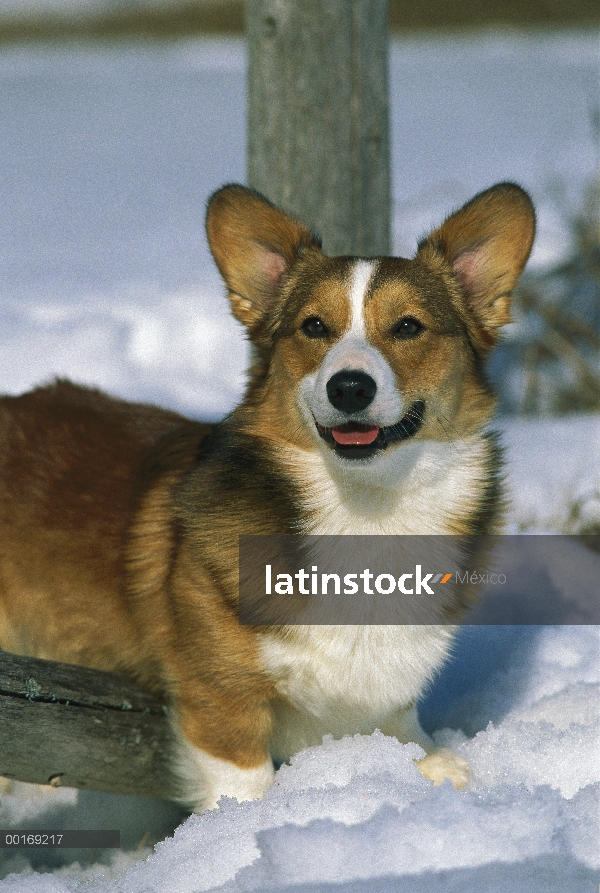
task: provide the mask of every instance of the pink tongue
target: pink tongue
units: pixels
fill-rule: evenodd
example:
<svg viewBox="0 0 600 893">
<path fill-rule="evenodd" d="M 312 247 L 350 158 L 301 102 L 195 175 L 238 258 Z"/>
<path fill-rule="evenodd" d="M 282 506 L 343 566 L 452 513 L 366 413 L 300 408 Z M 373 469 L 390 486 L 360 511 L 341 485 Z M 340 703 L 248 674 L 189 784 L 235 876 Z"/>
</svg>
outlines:
<svg viewBox="0 0 600 893">
<path fill-rule="evenodd" d="M 379 428 L 375 426 L 374 427 L 349 430 L 344 427 L 332 428 L 332 434 L 333 438 L 339 445 L 367 445 L 373 443 L 377 437 L 379 432 Z"/>
</svg>

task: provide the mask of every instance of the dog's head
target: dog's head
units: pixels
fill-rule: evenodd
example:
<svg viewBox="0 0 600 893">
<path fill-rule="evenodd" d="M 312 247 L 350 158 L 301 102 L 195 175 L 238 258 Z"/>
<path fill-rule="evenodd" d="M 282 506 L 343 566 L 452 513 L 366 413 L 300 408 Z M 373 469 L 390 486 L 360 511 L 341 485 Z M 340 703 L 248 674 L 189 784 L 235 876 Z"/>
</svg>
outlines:
<svg viewBox="0 0 600 893">
<path fill-rule="evenodd" d="M 453 440 L 478 430 L 488 421 L 494 402 L 482 372 L 484 358 L 497 339 L 499 328 L 509 321 L 511 293 L 530 253 L 535 229 L 534 209 L 528 195 L 518 186 L 504 182 L 476 196 L 421 242 L 414 259 L 388 258 L 325 257 L 315 236 L 256 192 L 239 185 L 227 185 L 212 196 L 207 213 L 207 234 L 212 253 L 227 286 L 234 316 L 246 326 L 255 351 L 246 405 L 248 424 L 259 434 L 308 449 L 321 448 L 345 465 L 369 462 L 413 439 Z"/>
</svg>

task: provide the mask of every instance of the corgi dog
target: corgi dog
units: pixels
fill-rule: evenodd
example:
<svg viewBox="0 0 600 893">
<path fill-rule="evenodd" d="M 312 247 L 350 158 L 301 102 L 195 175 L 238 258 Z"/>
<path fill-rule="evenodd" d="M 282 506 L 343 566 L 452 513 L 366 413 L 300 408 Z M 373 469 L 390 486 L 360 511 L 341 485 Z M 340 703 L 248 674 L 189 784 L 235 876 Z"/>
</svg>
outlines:
<svg viewBox="0 0 600 893">
<path fill-rule="evenodd" d="M 0 646 L 7 651 L 123 673 L 167 703 L 178 743 L 173 758 L 182 801 L 196 812 L 215 807 L 223 795 L 242 800 L 260 798 L 274 779 L 274 766 L 327 735 L 382 732 L 423 747 L 419 770 L 436 784 L 447 778 L 458 788 L 467 783 L 467 766 L 449 751 L 439 750 L 419 726 L 415 703 L 449 653 L 455 628 L 448 625 L 241 625 L 238 615 L 238 548 L 240 536 L 484 534 L 499 532 L 502 516 L 501 454 L 490 424 L 495 400 L 484 375 L 484 361 L 509 317 L 511 294 L 530 253 L 536 224 L 532 203 L 521 187 L 503 182 L 474 197 L 420 243 L 414 259 L 327 257 L 312 232 L 254 191 L 241 185 L 226 185 L 210 198 L 207 214 L 208 242 L 227 289 L 233 315 L 245 326 L 252 347 L 246 397 L 222 423 L 210 426 L 155 407 L 128 403 L 62 380 L 0 403 Z"/>
</svg>

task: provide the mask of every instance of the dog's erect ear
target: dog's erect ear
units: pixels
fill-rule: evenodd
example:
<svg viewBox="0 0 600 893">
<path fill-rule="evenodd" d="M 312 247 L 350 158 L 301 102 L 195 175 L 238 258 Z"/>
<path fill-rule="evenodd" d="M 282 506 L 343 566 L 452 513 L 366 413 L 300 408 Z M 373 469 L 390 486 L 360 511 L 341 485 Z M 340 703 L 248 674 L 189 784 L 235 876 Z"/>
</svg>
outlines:
<svg viewBox="0 0 600 893">
<path fill-rule="evenodd" d="M 266 311 L 277 294 L 289 270 L 303 249 L 310 246 L 318 247 L 318 242 L 308 229 L 295 221 L 258 193 L 244 186 L 232 184 L 219 189 L 210 199 L 207 210 L 206 227 L 210 249 L 227 286 L 233 313 L 238 320 L 251 329 Z"/>
<path fill-rule="evenodd" d="M 525 191 L 515 184 L 501 183 L 479 194 L 453 214 L 420 245 L 417 257 L 427 263 L 435 262 L 435 254 L 442 255 L 451 266 L 469 306 L 478 323 L 483 344 L 489 346 L 495 342 L 498 328 L 510 321 L 511 291 L 515 286 L 529 256 L 535 233 L 535 213 L 531 200 Z"/>
</svg>

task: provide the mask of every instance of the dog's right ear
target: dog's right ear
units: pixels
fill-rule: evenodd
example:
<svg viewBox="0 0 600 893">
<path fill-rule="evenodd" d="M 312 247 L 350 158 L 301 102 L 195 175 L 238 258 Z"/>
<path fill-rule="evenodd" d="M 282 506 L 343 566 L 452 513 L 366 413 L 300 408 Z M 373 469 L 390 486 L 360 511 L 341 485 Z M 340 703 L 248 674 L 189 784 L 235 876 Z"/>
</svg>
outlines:
<svg viewBox="0 0 600 893">
<path fill-rule="evenodd" d="M 210 198 L 207 210 L 206 227 L 209 246 L 221 274 L 227 286 L 234 316 L 251 330 L 270 306 L 280 289 L 290 269 L 303 249 L 311 246 L 320 247 L 318 241 L 308 229 L 295 221 L 255 191 L 241 185 L 231 184 L 220 189 Z"/>
</svg>

